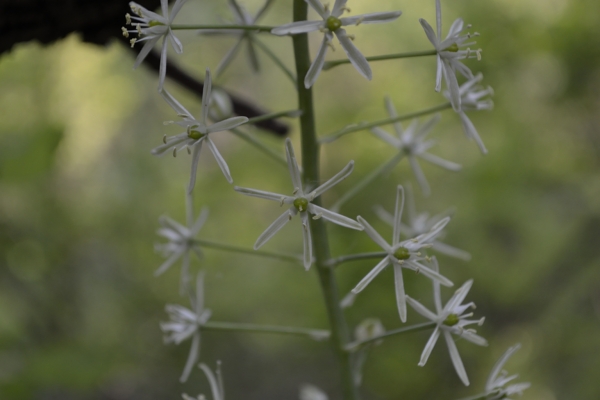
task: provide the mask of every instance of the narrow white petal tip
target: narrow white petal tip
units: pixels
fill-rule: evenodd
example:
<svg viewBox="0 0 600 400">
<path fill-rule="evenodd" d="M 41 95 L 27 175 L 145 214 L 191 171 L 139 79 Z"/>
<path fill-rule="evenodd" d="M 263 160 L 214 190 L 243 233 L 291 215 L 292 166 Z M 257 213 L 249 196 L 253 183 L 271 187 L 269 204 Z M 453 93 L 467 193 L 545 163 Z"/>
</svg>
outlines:
<svg viewBox="0 0 600 400">
<path fill-rule="evenodd" d="M 420 361 L 418 364 L 419 367 L 421 367 L 425 366 L 425 363 L 424 363 Z"/>
</svg>

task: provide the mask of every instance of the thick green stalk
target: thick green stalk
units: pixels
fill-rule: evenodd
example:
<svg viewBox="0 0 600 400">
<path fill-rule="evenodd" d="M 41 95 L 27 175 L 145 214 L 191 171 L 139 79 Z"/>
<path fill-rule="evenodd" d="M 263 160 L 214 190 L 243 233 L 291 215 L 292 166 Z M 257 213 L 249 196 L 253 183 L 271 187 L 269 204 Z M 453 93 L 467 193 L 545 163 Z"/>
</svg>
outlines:
<svg viewBox="0 0 600 400">
<path fill-rule="evenodd" d="M 359 400 L 359 394 L 353 378 L 352 363 L 351 355 L 344 349 L 350 340 L 350 333 L 341 308 L 334 268 L 326 264 L 330 257 L 327 233 L 323 219 L 309 220 L 313 243 L 313 254 L 315 258 L 315 266 L 318 274 L 324 298 L 332 335 L 331 342 L 339 363 L 341 375 L 341 386 L 344 400 Z M 316 135 L 312 90 L 305 88 L 304 79 L 310 66 L 310 59 L 308 39 L 306 33 L 293 36 L 299 109 L 304 110 L 300 120 L 302 147 L 303 180 L 305 188 L 309 190 L 318 184 L 320 172 L 319 163 L 319 145 Z M 302 21 L 307 19 L 308 4 L 303 0 L 293 0 L 293 21 Z M 320 197 L 312 201 L 315 205 L 320 205 Z"/>
</svg>

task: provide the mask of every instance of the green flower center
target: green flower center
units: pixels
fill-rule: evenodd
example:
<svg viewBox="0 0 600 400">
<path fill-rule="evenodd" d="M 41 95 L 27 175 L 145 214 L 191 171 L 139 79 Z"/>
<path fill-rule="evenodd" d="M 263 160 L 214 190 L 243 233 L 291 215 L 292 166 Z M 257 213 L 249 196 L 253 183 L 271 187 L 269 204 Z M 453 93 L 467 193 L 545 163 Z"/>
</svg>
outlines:
<svg viewBox="0 0 600 400">
<path fill-rule="evenodd" d="M 153 21 L 149 21 L 148 26 L 149 24 L 149 27 L 159 26 L 163 26 L 164 24 L 158 21 L 152 20 Z"/>
<path fill-rule="evenodd" d="M 190 129 L 189 131 L 188 129 L 188 137 L 193 139 L 196 140 L 197 140 L 207 135 L 199 131 L 194 129 Z"/>
<path fill-rule="evenodd" d="M 454 43 L 444 50 L 445 51 L 454 52 L 458 52 L 459 50 L 458 44 Z"/>
<path fill-rule="evenodd" d="M 326 25 L 327 29 L 333 32 L 340 28 L 342 24 L 341 20 L 333 16 L 329 16 L 326 21 Z"/>
<path fill-rule="evenodd" d="M 302 212 L 307 210 L 309 202 L 308 201 L 306 198 L 296 198 L 293 202 L 294 207 L 299 211 Z"/>
<path fill-rule="evenodd" d="M 406 260 L 410 258 L 410 253 L 408 249 L 404 247 L 399 247 L 394 253 L 394 257 L 399 260 Z"/>
<path fill-rule="evenodd" d="M 448 326 L 453 326 L 459 323 L 459 319 L 458 315 L 454 314 L 449 314 L 442 324 L 444 324 Z"/>
</svg>

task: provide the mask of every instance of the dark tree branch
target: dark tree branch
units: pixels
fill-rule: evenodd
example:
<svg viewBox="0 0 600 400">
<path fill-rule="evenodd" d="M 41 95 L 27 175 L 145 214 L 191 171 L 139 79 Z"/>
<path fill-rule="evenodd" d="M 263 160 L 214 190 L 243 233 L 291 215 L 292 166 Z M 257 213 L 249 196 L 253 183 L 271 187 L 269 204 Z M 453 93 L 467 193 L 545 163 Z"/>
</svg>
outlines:
<svg viewBox="0 0 600 400">
<path fill-rule="evenodd" d="M 0 54 L 10 51 L 15 44 L 35 40 L 43 44 L 47 44 L 63 38 L 73 32 L 80 33 L 83 41 L 99 45 L 105 45 L 116 38 L 122 43 L 121 27 L 125 24 L 125 14 L 130 11 L 127 0 L 0 0 Z M 170 61 L 167 70 L 167 77 L 199 96 L 202 94 L 203 84 Z M 235 113 L 250 118 L 268 113 L 244 99 L 229 93 L 232 99 Z M 286 135 L 289 130 L 287 125 L 276 120 L 257 122 L 258 127 L 279 135 Z M 137 0 L 138 3 L 149 9 L 157 9 L 160 5 L 160 0 Z M 157 71 L 159 59 L 156 54 L 151 53 L 144 63 Z"/>
</svg>

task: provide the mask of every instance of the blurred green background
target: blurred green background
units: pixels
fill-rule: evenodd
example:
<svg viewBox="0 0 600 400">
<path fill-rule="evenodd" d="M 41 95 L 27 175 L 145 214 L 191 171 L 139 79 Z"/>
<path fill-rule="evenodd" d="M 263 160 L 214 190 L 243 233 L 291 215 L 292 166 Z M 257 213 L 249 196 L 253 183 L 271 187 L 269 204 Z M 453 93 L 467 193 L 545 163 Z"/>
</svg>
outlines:
<svg viewBox="0 0 600 400">
<path fill-rule="evenodd" d="M 166 320 L 165 303 L 188 304 L 178 293 L 178 264 L 158 279 L 152 275 L 163 259 L 153 251 L 160 214 L 184 220 L 184 188 L 189 176 L 188 156 L 155 158 L 148 151 L 161 142 L 163 134 L 178 134 L 177 128 L 161 124 L 176 117 L 156 92 L 157 77 L 144 67 L 132 72 L 133 55 L 118 42 L 104 48 L 84 44 L 74 35 L 49 47 L 22 43 L 0 59 L 0 367 L 0 399 L 163 399 L 209 391 L 205 379 L 198 370 L 184 386 L 178 382 L 190 344 L 164 346 L 158 322 Z M 437 213 L 453 205 L 458 210 L 448 228 L 446 242 L 472 252 L 470 263 L 439 256 L 443 273 L 458 284 L 472 277 L 476 281 L 468 298 L 477 303 L 476 316 L 487 316 L 480 333 L 491 342 L 488 348 L 458 343 L 472 386 L 465 389 L 455 374 L 443 342 L 438 343 L 425 368 L 416 366 L 429 332 L 388 339 L 372 352 L 365 366 L 363 391 L 365 399 L 452 399 L 480 392 L 494 362 L 512 343 L 521 342 L 523 347 L 505 368 L 533 384 L 523 400 L 600 399 L 600 132 L 600 4 L 595 0 L 468 0 L 443 3 L 445 31 L 459 15 L 481 34 L 482 61 L 467 62 L 495 89 L 495 111 L 470 114 L 490 152 L 485 157 L 464 136 L 457 116 L 448 110 L 432 135 L 441 142 L 433 152 L 465 166 L 459 174 L 422 164 L 434 192 L 426 199 L 417 191 L 418 210 Z M 194 260 L 193 270 L 207 270 L 206 302 L 216 320 L 326 328 L 327 321 L 315 272 L 306 273 L 301 266 L 206 249 L 203 261 Z M 201 360 L 212 366 L 222 359 L 228 399 L 296 399 L 299 385 L 310 381 L 338 399 L 336 366 L 327 345 L 299 338 L 207 332 L 202 339 Z M 442 97 L 434 91 L 435 59 L 428 58 L 371 63 L 375 79 L 367 83 L 350 65 L 323 72 L 315 88 L 319 133 L 324 135 L 356 121 L 384 119 L 383 94 L 389 94 L 402 114 L 438 104 Z M 225 180 L 210 153 L 202 154 L 196 190 L 196 207 L 209 206 L 210 218 L 198 237 L 250 248 L 257 237 L 281 211 L 270 202 L 239 196 Z M 354 13 L 400 9 L 405 13 L 396 23 L 352 28 L 358 46 L 367 56 L 431 48 L 417 19 L 435 20 L 434 1 L 387 1 L 349 3 Z M 295 91 L 280 71 L 261 53 L 262 72 L 252 75 L 244 52 L 218 82 L 274 111 L 295 108 Z M 287 193 L 290 189 L 288 171 L 233 136 L 225 132 L 214 136 L 237 185 Z M 324 197 L 327 206 L 394 152 L 368 132 L 358 132 L 323 147 L 323 178 L 333 175 L 352 158 L 357 162 L 354 174 Z M 388 330 L 401 326 L 395 307 L 392 274 L 388 269 L 363 292 L 346 314 L 353 325 L 368 317 L 379 317 Z M 341 210 L 347 216 L 363 215 L 388 237 L 392 230 L 374 216 L 373 205 L 393 208 L 395 185 L 414 180 L 405 161 L 388 176 L 381 178 Z M 198 77 L 207 66 L 214 69 L 234 39 L 200 37 L 190 32 L 178 33 L 186 52 L 176 60 Z M 210 23 L 229 16 L 225 0 L 189 1 L 181 15 L 181 23 Z M 334 255 L 378 250 L 366 235 L 329 224 Z M 301 253 L 301 232 L 293 222 L 269 242 L 264 250 Z M 346 263 L 337 270 L 342 293 L 349 291 L 376 262 Z M 431 306 L 429 280 L 407 275 L 407 292 Z M 290 2 L 278 1 L 263 23 L 275 25 L 290 19 Z M 264 41 L 292 66 L 290 39 L 265 37 Z M 167 88 L 194 113 L 199 110 L 199 100 L 167 80 Z M 255 135 L 283 154 L 283 141 L 258 130 Z M 420 316 L 409 310 L 409 323 L 421 322 Z M 260 1 L 245 1 L 250 10 L 257 10 Z M 313 53 L 321 35 L 311 35 Z M 339 47 L 328 59 L 344 57 Z M 291 138 L 298 144 L 298 129 L 294 126 Z"/>
</svg>

